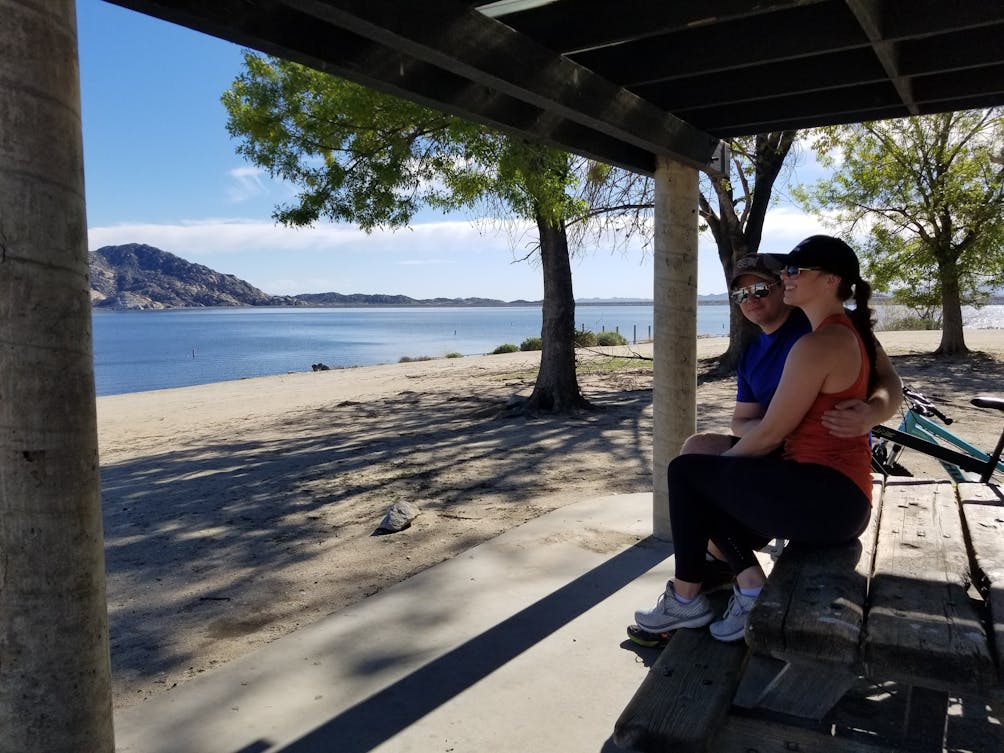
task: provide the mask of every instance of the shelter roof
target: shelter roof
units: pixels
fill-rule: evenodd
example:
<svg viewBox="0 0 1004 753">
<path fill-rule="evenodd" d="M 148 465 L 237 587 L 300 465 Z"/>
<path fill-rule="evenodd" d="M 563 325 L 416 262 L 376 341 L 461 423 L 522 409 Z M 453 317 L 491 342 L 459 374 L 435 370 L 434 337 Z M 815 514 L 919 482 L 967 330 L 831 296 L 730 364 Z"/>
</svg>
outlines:
<svg viewBox="0 0 1004 753">
<path fill-rule="evenodd" d="M 698 167 L 713 164 L 720 139 L 766 132 L 1004 105 L 1004 2 L 997 0 L 522 0 L 218 0 L 109 0 L 270 54 L 288 58 L 425 104 L 645 174 L 654 171 L 655 155 L 667 155 Z"/>
</svg>

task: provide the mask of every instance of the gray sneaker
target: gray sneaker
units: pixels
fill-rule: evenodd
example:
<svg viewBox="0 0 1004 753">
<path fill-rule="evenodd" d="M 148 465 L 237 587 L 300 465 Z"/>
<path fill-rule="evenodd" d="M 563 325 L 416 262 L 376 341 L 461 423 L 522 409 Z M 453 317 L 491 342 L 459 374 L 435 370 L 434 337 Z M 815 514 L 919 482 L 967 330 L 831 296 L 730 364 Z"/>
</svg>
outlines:
<svg viewBox="0 0 1004 753">
<path fill-rule="evenodd" d="M 664 593 L 660 595 L 654 608 L 635 611 L 635 622 L 644 629 L 653 632 L 664 632 L 682 628 L 694 628 L 706 626 L 715 618 L 707 597 L 702 593 L 687 605 L 676 600 L 672 582 L 669 582 Z"/>
<path fill-rule="evenodd" d="M 758 597 L 743 595 L 737 586 L 733 586 L 733 594 L 730 599 L 721 620 L 711 623 L 709 630 L 715 639 L 725 642 L 733 642 L 743 639 L 748 618 Z"/>
</svg>

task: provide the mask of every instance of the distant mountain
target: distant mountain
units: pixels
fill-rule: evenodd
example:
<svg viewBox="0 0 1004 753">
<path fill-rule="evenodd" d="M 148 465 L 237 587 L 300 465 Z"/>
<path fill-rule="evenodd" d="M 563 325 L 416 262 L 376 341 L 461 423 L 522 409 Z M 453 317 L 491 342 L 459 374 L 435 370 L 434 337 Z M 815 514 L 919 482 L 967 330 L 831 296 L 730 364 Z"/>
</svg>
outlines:
<svg viewBox="0 0 1004 753">
<path fill-rule="evenodd" d="M 232 275 L 220 273 L 202 265 L 191 263 L 173 254 L 148 245 L 135 243 L 100 248 L 89 254 L 91 301 L 94 308 L 125 309 L 158 309 L 192 307 L 277 306 L 470 306 L 537 305 L 541 302 L 518 301 L 508 302 L 483 298 L 456 298 L 414 299 L 404 295 L 322 293 L 293 296 L 272 296 Z"/>
<path fill-rule="evenodd" d="M 653 299 L 632 298 L 624 297 L 614 297 L 612 298 L 577 298 L 575 303 L 586 305 L 653 305 Z"/>
<path fill-rule="evenodd" d="M 534 302 L 521 301 L 507 302 L 499 300 L 473 297 L 467 298 L 452 298 L 416 299 L 402 295 L 374 294 L 342 294 L 334 292 L 301 294 L 294 297 L 302 305 L 325 307 L 326 306 L 352 306 L 371 305 L 394 306 L 497 306 L 534 305 Z"/>
<path fill-rule="evenodd" d="M 169 253 L 145 244 L 126 244 L 99 248 L 89 254 L 89 262 L 92 305 L 97 308 L 128 309 L 159 309 L 183 307 L 250 306 L 271 306 L 298 305 L 294 298 L 271 296 L 232 275 L 222 274 L 202 265 L 194 264 Z"/>
<path fill-rule="evenodd" d="M 728 303 L 729 299 L 728 293 L 720 293 L 716 294 L 712 294 L 698 295 L 698 304 L 719 304 Z"/>
</svg>

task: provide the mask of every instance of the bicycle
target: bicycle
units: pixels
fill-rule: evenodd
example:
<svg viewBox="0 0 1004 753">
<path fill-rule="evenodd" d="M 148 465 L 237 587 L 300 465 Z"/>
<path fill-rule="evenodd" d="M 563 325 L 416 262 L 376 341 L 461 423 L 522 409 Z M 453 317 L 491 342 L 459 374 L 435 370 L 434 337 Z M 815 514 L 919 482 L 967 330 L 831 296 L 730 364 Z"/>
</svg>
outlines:
<svg viewBox="0 0 1004 753">
<path fill-rule="evenodd" d="M 1004 482 L 1004 463 L 1001 458 L 1004 447 L 1004 429 L 994 451 L 988 454 L 957 436 L 932 419 L 937 419 L 946 426 L 955 422 L 936 407 L 929 397 L 905 385 L 903 391 L 906 407 L 899 428 L 895 429 L 880 425 L 872 429 L 873 438 L 872 457 L 873 469 L 886 475 L 912 475 L 898 462 L 905 448 L 914 449 L 938 460 L 954 482 L 978 481 L 987 485 L 993 479 L 997 482 Z M 1004 398 L 978 395 L 969 402 L 976 407 L 994 409 L 1004 413 Z M 952 449 L 940 443 L 939 439 L 959 449 Z"/>
</svg>

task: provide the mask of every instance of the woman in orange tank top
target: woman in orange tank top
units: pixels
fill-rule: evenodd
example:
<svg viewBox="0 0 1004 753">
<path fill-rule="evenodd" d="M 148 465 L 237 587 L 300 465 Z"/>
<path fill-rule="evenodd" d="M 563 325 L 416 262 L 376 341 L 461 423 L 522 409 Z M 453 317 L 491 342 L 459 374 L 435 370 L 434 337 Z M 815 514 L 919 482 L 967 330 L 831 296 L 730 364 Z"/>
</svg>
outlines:
<svg viewBox="0 0 1004 753">
<path fill-rule="evenodd" d="M 782 276 L 785 302 L 803 309 L 813 330 L 798 340 L 788 355 L 777 391 L 761 421 L 723 455 L 682 455 L 671 461 L 668 474 L 671 524 L 675 551 L 675 575 L 653 608 L 636 611 L 635 620 L 652 633 L 711 624 L 712 636 L 729 642 L 743 638 L 746 619 L 766 578 L 753 553 L 753 543 L 771 537 L 811 544 L 837 544 L 854 539 L 866 528 L 870 513 L 870 456 L 867 437 L 836 437 L 822 425 L 822 414 L 844 399 L 867 397 L 874 372 L 875 344 L 869 311 L 870 286 L 860 278 L 858 258 L 851 248 L 840 239 L 820 235 L 804 239 L 786 258 Z M 707 540 L 718 545 L 736 576 L 733 595 L 725 614 L 716 622 L 705 594 L 700 593 Z M 854 298 L 854 308 L 846 311 L 844 302 Z M 782 457 L 765 457 L 783 447 Z"/>
</svg>

